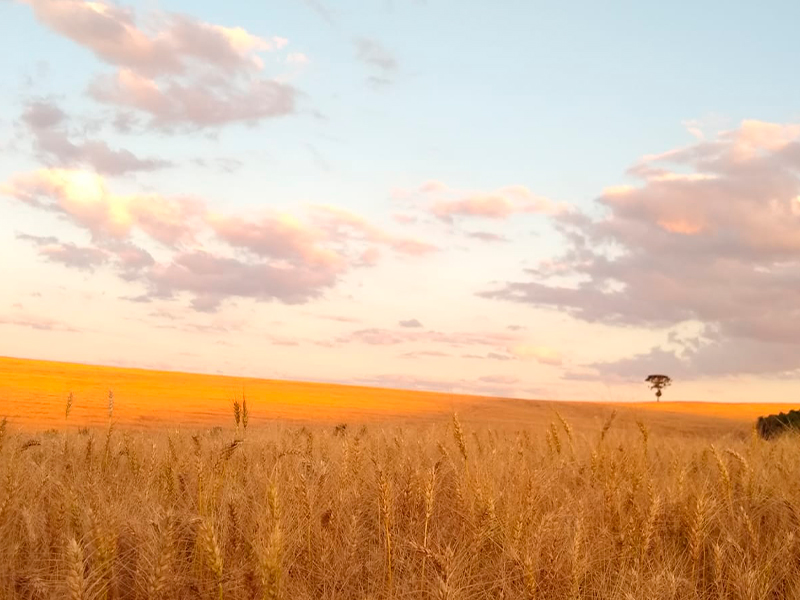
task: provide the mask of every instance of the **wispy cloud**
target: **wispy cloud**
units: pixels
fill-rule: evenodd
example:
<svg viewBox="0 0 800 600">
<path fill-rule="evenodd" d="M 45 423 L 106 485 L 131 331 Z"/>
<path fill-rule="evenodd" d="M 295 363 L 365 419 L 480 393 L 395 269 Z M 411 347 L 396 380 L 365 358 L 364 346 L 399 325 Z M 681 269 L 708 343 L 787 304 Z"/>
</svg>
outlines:
<svg viewBox="0 0 800 600">
<path fill-rule="evenodd" d="M 407 328 L 419 328 L 423 327 L 422 323 L 416 319 L 409 319 L 407 320 L 400 320 L 398 324 L 402 327 Z"/>
<path fill-rule="evenodd" d="M 54 102 L 47 100 L 35 100 L 27 104 L 21 118 L 32 137 L 35 150 L 39 158 L 49 166 L 63 167 L 90 166 L 99 173 L 106 175 L 120 175 L 133 172 L 152 171 L 172 166 L 171 161 L 151 158 L 142 159 L 125 149 L 114 150 L 103 140 L 90 139 L 74 140 L 68 130 L 69 118 Z"/>
<path fill-rule="evenodd" d="M 387 86 L 392 84 L 398 68 L 398 61 L 392 54 L 382 43 L 375 39 L 364 37 L 354 40 L 357 58 L 373 71 L 367 78 L 368 83 L 372 86 L 378 88 Z"/>
<path fill-rule="evenodd" d="M 16 315 L 14 316 L 0 316 L 0 326 L 9 326 L 32 329 L 42 331 L 80 332 L 72 326 L 51 318 L 32 315 Z"/>
<path fill-rule="evenodd" d="M 566 211 L 567 207 L 551 200 L 534 194 L 526 186 L 507 186 L 490 193 L 477 193 L 460 195 L 454 198 L 452 193 L 434 200 L 430 207 L 430 211 L 436 218 L 450 222 L 458 218 L 467 218 L 497 220 L 504 220 L 514 215 L 523 214 L 536 214 L 555 215 Z"/>
<path fill-rule="evenodd" d="M 73 268 L 91 271 L 97 267 L 106 263 L 108 259 L 107 253 L 100 248 L 80 246 L 70 242 L 62 242 L 56 238 L 51 236 L 44 237 L 25 234 L 18 234 L 16 238 L 30 242 L 38 247 L 39 255 L 52 262 L 59 263 Z"/>
</svg>

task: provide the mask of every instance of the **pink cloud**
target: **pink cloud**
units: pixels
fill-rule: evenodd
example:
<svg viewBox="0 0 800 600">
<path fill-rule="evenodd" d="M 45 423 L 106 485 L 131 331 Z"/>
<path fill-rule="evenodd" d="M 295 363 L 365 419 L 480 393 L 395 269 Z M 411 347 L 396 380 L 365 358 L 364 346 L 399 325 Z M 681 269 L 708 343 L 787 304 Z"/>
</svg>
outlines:
<svg viewBox="0 0 800 600">
<path fill-rule="evenodd" d="M 476 231 L 472 232 L 468 232 L 466 235 L 471 238 L 477 239 L 484 242 L 493 243 L 508 242 L 509 240 L 505 237 L 499 234 L 494 233 L 490 232 L 480 231 Z"/>
<path fill-rule="evenodd" d="M 501 383 L 483 381 L 479 378 L 473 379 L 462 378 L 458 379 L 431 379 L 402 374 L 384 374 L 360 378 L 342 383 L 395 388 L 469 394 L 482 394 L 488 396 L 501 396 L 516 395 L 520 392 L 512 385 L 506 382 Z"/>
<path fill-rule="evenodd" d="M 449 354 L 444 352 L 431 350 L 429 351 L 414 351 L 401 354 L 401 358 L 414 359 L 437 358 L 442 358 L 452 356 Z"/>
<path fill-rule="evenodd" d="M 443 182 L 434 180 L 430 180 L 420 185 L 419 190 L 422 193 L 426 193 L 443 192 L 448 190 L 448 186 Z"/>
<path fill-rule="evenodd" d="M 365 219 L 346 210 L 336 207 L 324 205 L 314 205 L 312 209 L 312 219 L 325 229 L 332 238 L 343 240 L 352 240 L 357 239 L 367 242 L 386 246 L 398 253 L 413 256 L 420 256 L 432 253 L 437 251 L 437 247 L 424 241 L 408 237 L 394 235 L 370 223 Z"/>
<path fill-rule="evenodd" d="M 139 26 L 134 11 L 102 1 L 66 0 L 26 0 L 40 22 L 92 52 L 101 60 L 118 68 L 116 75 L 100 77 L 90 87 L 91 94 L 96 100 L 121 107 L 134 109 L 150 116 L 154 126 L 168 131 L 177 127 L 199 127 L 218 126 L 233 122 L 253 122 L 294 112 L 296 93 L 291 86 L 260 75 L 264 65 L 261 53 L 282 48 L 289 42 L 283 38 L 264 39 L 239 27 L 229 27 L 202 22 L 182 14 L 160 13 L 151 19 L 152 27 L 147 30 Z"/>
<path fill-rule="evenodd" d="M 597 200 L 605 214 L 595 219 L 575 212 L 556 216 L 555 223 L 565 236 L 567 251 L 528 270 L 529 280 L 509 282 L 482 295 L 562 310 L 582 320 L 646 327 L 661 327 L 698 321 L 717 333 L 701 348 L 685 350 L 686 372 L 694 376 L 719 371 L 723 358 L 738 350 L 755 364 L 763 365 L 758 356 L 774 356 L 770 343 L 792 359 L 790 363 L 800 369 L 800 290 L 797 275 L 800 270 L 800 178 L 800 125 L 744 121 L 739 128 L 676 150 L 645 156 L 629 170 L 642 184 L 606 192 Z M 788 364 L 784 360 L 772 362 L 775 373 L 785 370 Z M 787 353 L 786 344 L 798 344 L 796 349 Z M 564 276 L 578 283 L 564 284 Z"/>
<path fill-rule="evenodd" d="M 176 298 L 188 293 L 197 310 L 214 311 L 227 298 L 237 297 L 294 304 L 317 298 L 337 284 L 343 275 L 357 268 L 376 264 L 381 258 L 380 247 L 387 247 L 399 254 L 414 257 L 432 252 L 434 247 L 419 240 L 393 235 L 350 212 L 330 207 L 314 207 L 306 219 L 273 211 L 254 217 L 211 213 L 203 200 L 152 194 L 119 195 L 111 191 L 105 179 L 96 173 L 66 169 L 41 169 L 31 173 L 19 174 L 0 185 L 0 192 L 35 207 L 62 215 L 91 234 L 93 246 L 83 247 L 33 236 L 25 238 L 37 245 L 43 258 L 78 268 L 91 268 L 102 265 L 112 266 L 123 280 L 142 283 L 147 292 L 134 298 L 140 302 L 155 298 Z M 147 249 L 134 244 L 136 238 L 161 245 L 158 261 Z"/>
<path fill-rule="evenodd" d="M 491 194 L 477 194 L 457 199 L 439 200 L 433 203 L 431 210 L 434 216 L 442 220 L 450 221 L 456 217 L 467 217 L 503 220 L 515 214 L 556 214 L 564 210 L 564 207 L 557 204 L 551 200 L 533 195 L 528 189 L 520 186 L 503 188 Z"/>
<path fill-rule="evenodd" d="M 155 194 L 143 195 L 117 195 L 110 192 L 103 177 L 91 172 L 67 169 L 41 169 L 32 173 L 17 175 L 0 186 L 0 192 L 36 206 L 58 212 L 90 230 L 94 236 L 108 236 L 121 239 L 129 236 L 134 228 L 138 228 L 156 240 L 171 245 L 192 240 L 204 209 L 199 201 L 183 198 L 165 198 Z"/>
<path fill-rule="evenodd" d="M 520 382 L 520 379 L 516 377 L 503 375 L 490 375 L 488 376 L 483 376 L 478 378 L 478 380 L 484 383 L 504 385 L 514 385 Z"/>
<path fill-rule="evenodd" d="M 126 149 L 114 150 L 105 141 L 88 139 L 75 140 L 68 130 L 69 118 L 54 102 L 43 100 L 37 100 L 28 103 L 22 115 L 22 121 L 27 127 L 33 139 L 34 148 L 38 155 L 46 164 L 62 167 L 73 167 L 83 165 L 91 166 L 99 173 L 109 175 L 118 175 L 139 171 L 153 171 L 171 166 L 170 162 L 154 158 L 141 159 Z"/>
<path fill-rule="evenodd" d="M 166 13 L 158 16 L 153 32 L 148 32 L 138 27 L 133 10 L 102 1 L 68 0 L 25 0 L 32 8 L 38 20 L 52 29 L 93 52 L 98 58 L 112 65 L 130 68 L 145 74 L 154 76 L 187 72 L 193 58 L 226 69 L 250 70 L 258 67 L 256 53 L 273 49 L 273 43 L 250 33 L 239 27 L 227 27 L 201 22 L 185 15 Z"/>
<path fill-rule="evenodd" d="M 209 223 L 218 236 L 232 246 L 248 249 L 258 256 L 317 265 L 336 271 L 342 271 L 346 266 L 344 257 L 338 253 L 323 246 L 328 241 L 324 232 L 308 225 L 289 215 L 275 213 L 254 221 L 248 220 L 241 217 L 209 217 Z"/>
<path fill-rule="evenodd" d="M 395 221 L 401 224 L 411 224 L 417 222 L 417 218 L 411 215 L 400 213 L 395 213 L 392 217 Z"/>
<path fill-rule="evenodd" d="M 31 242 L 38 247 L 38 251 L 40 255 L 51 262 L 60 263 L 69 267 L 91 271 L 107 262 L 108 256 L 104 250 L 98 248 L 81 246 L 68 242 L 63 242 L 53 237 L 44 237 L 20 234 L 16 238 Z"/>
<path fill-rule="evenodd" d="M 91 96 L 96 100 L 138 110 L 150 114 L 154 126 L 167 130 L 175 126 L 216 126 L 234 122 L 255 122 L 265 118 L 283 116 L 294 111 L 296 92 L 291 86 L 275 81 L 258 79 L 241 86 L 220 86 L 214 81 L 192 83 L 188 84 L 176 81 L 161 82 L 139 75 L 133 71 L 125 69 L 120 71 L 113 77 L 100 78 L 93 83 L 90 89 Z"/>
<path fill-rule="evenodd" d="M 37 315 L 23 314 L 18 314 L 9 316 L 0 316 L 0 326 L 11 326 L 31 329 L 43 331 L 79 332 L 79 330 L 68 324 L 50 318 Z"/>
<path fill-rule="evenodd" d="M 536 214 L 555 215 L 570 211 L 568 205 L 555 202 L 547 198 L 535 195 L 527 187 L 520 185 L 505 186 L 491 192 L 476 192 L 456 190 L 439 181 L 424 182 L 416 191 L 423 196 L 418 200 L 426 205 L 426 210 L 436 218 L 448 222 L 465 218 L 495 220 L 505 220 L 514 215 L 525 214 Z"/>
<path fill-rule="evenodd" d="M 338 337 L 335 342 L 342 344 L 353 343 L 381 346 L 386 346 L 417 343 L 440 344 L 452 347 L 485 346 L 502 349 L 513 343 L 519 343 L 519 337 L 514 334 L 489 332 L 444 332 L 424 329 L 416 327 L 402 326 L 403 329 L 396 330 L 376 328 L 360 329 Z"/>
<path fill-rule="evenodd" d="M 176 294 L 184 292 L 192 294 L 192 306 L 199 311 L 215 311 L 227 297 L 240 297 L 266 301 L 275 300 L 288 304 L 300 304 L 320 296 L 324 290 L 336 284 L 338 275 L 336 271 L 319 266 L 299 265 L 278 265 L 267 262 L 249 262 L 235 258 L 218 256 L 202 250 L 177 254 L 169 262 L 156 264 L 142 279 L 151 290 L 151 297 L 174 298 Z"/>
</svg>

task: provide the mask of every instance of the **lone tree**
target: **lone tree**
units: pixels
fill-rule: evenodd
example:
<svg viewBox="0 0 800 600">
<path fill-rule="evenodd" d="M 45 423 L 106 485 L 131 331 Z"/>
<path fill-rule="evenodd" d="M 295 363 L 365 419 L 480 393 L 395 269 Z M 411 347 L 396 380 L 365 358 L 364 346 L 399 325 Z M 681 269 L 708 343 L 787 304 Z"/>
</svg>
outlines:
<svg viewBox="0 0 800 600">
<path fill-rule="evenodd" d="M 660 397 L 662 396 L 662 389 L 669 386 L 671 383 L 672 379 L 668 376 L 660 374 L 652 374 L 647 377 L 645 381 L 650 384 L 650 389 L 655 389 L 657 401 L 660 401 Z"/>
</svg>

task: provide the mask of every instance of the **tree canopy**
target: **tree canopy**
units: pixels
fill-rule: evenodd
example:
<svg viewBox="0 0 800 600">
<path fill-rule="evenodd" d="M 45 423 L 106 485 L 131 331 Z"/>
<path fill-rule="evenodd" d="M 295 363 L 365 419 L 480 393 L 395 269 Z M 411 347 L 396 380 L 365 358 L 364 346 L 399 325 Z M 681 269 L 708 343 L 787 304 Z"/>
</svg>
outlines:
<svg viewBox="0 0 800 600">
<path fill-rule="evenodd" d="M 650 389 L 655 389 L 657 401 L 660 401 L 660 397 L 662 396 L 662 390 L 670 385 L 672 381 L 669 376 L 661 374 L 651 374 L 644 380 L 651 385 L 649 385 Z"/>
</svg>

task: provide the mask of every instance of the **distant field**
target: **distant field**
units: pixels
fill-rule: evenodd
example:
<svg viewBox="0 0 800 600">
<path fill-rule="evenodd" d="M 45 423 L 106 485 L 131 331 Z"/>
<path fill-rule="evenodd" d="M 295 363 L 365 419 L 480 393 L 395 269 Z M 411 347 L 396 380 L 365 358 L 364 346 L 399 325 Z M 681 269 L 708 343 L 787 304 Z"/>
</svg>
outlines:
<svg viewBox="0 0 800 600">
<path fill-rule="evenodd" d="M 71 391 L 75 399 L 69 422 L 71 427 L 106 423 L 109 390 L 114 394 L 114 418 L 118 424 L 143 427 L 171 424 L 186 427 L 209 426 L 228 423 L 232 398 L 246 394 L 255 426 L 267 420 L 353 422 L 393 420 L 442 420 L 457 411 L 464 420 L 503 426 L 549 424 L 557 411 L 580 428 L 596 428 L 614 407 L 619 411 L 621 424 L 643 418 L 656 430 L 696 433 L 721 433 L 745 430 L 757 416 L 793 408 L 789 405 L 660 402 L 620 405 L 594 403 L 507 399 L 388 389 L 220 376 L 85 365 L 0 357 L 0 417 L 7 416 L 14 426 L 39 429 L 64 426 L 64 402 Z"/>
</svg>

